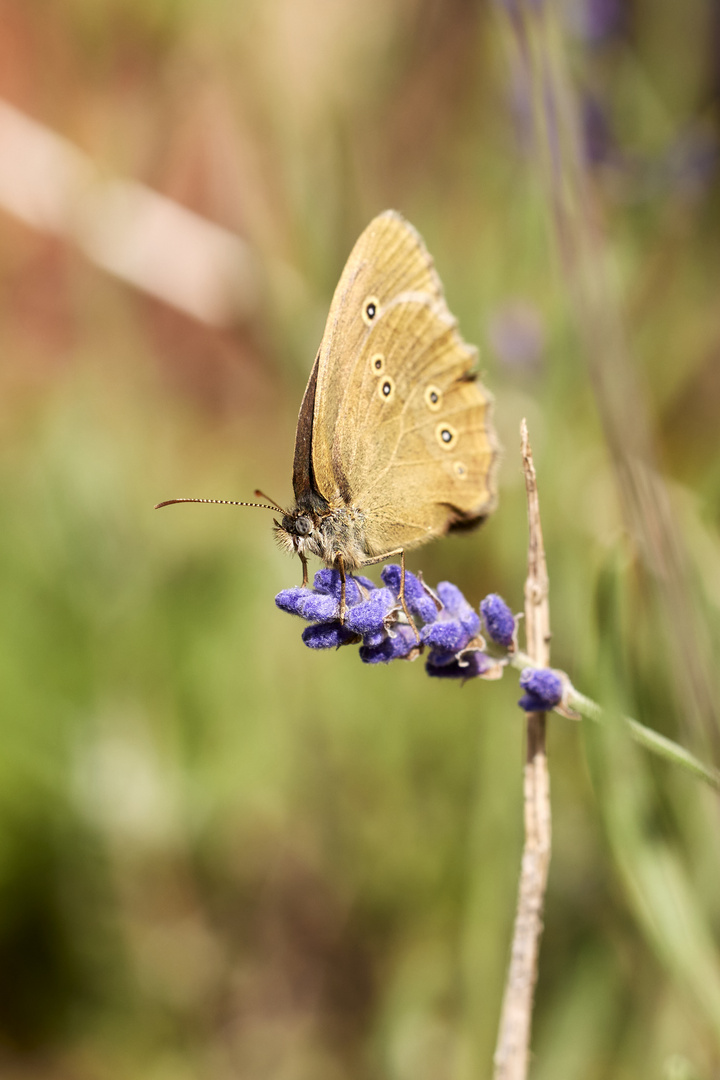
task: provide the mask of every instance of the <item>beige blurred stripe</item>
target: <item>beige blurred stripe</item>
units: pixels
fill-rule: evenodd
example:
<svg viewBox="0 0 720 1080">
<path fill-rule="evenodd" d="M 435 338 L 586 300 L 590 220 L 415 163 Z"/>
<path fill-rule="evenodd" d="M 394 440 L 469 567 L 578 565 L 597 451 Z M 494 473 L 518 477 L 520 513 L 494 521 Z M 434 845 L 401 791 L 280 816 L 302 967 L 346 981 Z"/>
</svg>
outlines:
<svg viewBox="0 0 720 1080">
<path fill-rule="evenodd" d="M 256 262 L 251 247 L 241 238 L 138 182 L 104 177 L 92 160 L 68 141 L 0 99 L 0 207 L 34 228 L 64 236 L 76 243 L 93 263 L 133 286 L 212 326 L 229 326 L 248 317 L 256 307 L 258 295 Z"/>
</svg>

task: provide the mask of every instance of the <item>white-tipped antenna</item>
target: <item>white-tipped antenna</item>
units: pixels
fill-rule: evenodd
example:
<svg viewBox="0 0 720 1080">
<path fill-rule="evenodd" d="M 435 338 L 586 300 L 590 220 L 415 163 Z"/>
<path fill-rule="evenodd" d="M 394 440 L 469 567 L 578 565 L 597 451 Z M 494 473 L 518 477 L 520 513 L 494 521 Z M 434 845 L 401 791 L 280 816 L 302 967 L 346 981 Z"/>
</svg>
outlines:
<svg viewBox="0 0 720 1080">
<path fill-rule="evenodd" d="M 167 506 L 182 503 L 198 503 L 227 505 L 262 508 L 281 512 L 285 514 L 283 509 L 273 502 L 273 505 L 231 500 L 200 498 L 177 498 L 164 501 L 156 504 L 154 508 L 157 509 Z"/>
</svg>

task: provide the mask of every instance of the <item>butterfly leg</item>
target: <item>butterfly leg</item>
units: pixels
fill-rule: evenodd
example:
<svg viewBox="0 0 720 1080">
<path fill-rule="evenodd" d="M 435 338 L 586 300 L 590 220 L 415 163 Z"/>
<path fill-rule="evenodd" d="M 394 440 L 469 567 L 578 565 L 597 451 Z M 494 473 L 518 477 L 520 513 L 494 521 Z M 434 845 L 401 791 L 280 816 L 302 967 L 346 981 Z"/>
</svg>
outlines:
<svg viewBox="0 0 720 1080">
<path fill-rule="evenodd" d="M 410 613 L 406 603 L 405 592 L 405 575 L 406 571 L 405 562 L 405 555 L 404 549 L 400 551 L 401 559 L 401 577 L 399 597 L 404 613 L 410 626 L 415 634 L 418 644 L 420 644 L 420 636 L 416 625 Z"/>
<path fill-rule="evenodd" d="M 405 556 L 404 549 L 397 549 L 378 557 L 365 560 L 361 565 L 366 566 L 376 564 L 390 558 L 400 555 L 401 559 L 401 577 L 399 595 L 399 599 L 408 624 L 412 629 L 419 645 L 421 640 L 417 627 L 407 606 L 405 595 Z"/>
<path fill-rule="evenodd" d="M 340 608 L 339 613 L 339 622 L 344 625 L 346 611 L 347 607 L 346 602 L 346 578 L 344 562 L 342 556 L 338 554 L 336 558 L 336 564 L 340 573 L 341 583 Z"/>
<path fill-rule="evenodd" d="M 303 573 L 302 587 L 306 588 L 308 584 L 308 560 L 302 553 L 298 552 L 299 557 L 302 563 Z"/>
</svg>

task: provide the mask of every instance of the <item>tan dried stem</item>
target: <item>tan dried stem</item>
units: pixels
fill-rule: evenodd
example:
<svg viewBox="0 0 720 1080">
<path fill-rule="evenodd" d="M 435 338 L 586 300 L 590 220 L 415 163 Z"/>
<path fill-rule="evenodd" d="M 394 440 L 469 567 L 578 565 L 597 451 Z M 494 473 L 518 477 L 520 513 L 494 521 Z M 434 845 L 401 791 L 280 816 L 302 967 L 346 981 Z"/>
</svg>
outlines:
<svg viewBox="0 0 720 1080">
<path fill-rule="evenodd" d="M 543 926 L 543 912 L 551 849 L 551 818 L 549 780 L 545 741 L 546 713 L 527 713 L 527 746 L 524 770 L 524 819 L 525 835 L 511 952 L 494 1061 L 494 1080 L 523 1080 L 527 1076 L 534 992 L 537 979 L 539 945 Z M 529 530 L 528 571 L 525 587 L 525 613 L 526 651 L 535 663 L 545 667 L 549 664 L 550 633 L 548 591 L 549 586 L 540 517 L 536 475 L 525 419 L 521 425 L 521 447 L 527 495 Z"/>
</svg>

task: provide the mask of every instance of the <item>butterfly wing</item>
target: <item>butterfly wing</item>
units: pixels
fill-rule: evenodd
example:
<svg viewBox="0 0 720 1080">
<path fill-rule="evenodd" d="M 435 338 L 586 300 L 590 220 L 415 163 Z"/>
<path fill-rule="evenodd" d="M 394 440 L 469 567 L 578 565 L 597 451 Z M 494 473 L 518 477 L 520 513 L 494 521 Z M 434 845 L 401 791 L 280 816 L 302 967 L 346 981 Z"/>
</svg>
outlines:
<svg viewBox="0 0 720 1080">
<path fill-rule="evenodd" d="M 401 216 L 390 210 L 373 220 L 357 241 L 336 289 L 319 352 L 301 409 L 296 442 L 294 481 L 297 500 L 318 496 L 330 503 L 356 506 L 366 515 L 365 542 L 368 556 L 423 543 L 458 524 L 476 522 L 492 510 L 495 500 L 494 466 L 498 452 L 490 417 L 491 397 L 471 375 L 476 353 L 462 341 L 444 299 L 442 287 L 421 237 Z"/>
<path fill-rule="evenodd" d="M 369 302 L 375 302 L 378 312 L 400 293 L 414 289 L 436 300 L 442 299 L 442 287 L 431 259 L 417 231 L 396 212 L 388 210 L 371 221 L 358 239 L 348 259 L 334 294 L 319 352 L 301 408 L 297 432 L 293 481 L 296 498 L 307 497 L 308 483 L 329 502 L 342 497 L 333 469 L 332 440 L 344 409 L 349 373 L 373 323 L 364 312 Z M 307 447 L 311 448 L 311 462 L 307 457 Z"/>
<path fill-rule="evenodd" d="M 366 516 L 365 538 L 368 555 L 416 546 L 455 527 L 476 523 L 489 514 L 496 503 L 495 472 L 497 445 L 491 421 L 492 398 L 474 376 L 475 351 L 462 340 L 444 303 L 433 302 L 422 293 L 403 293 L 385 307 L 355 357 L 332 447 L 334 473 L 347 502 L 360 508 Z"/>
</svg>

